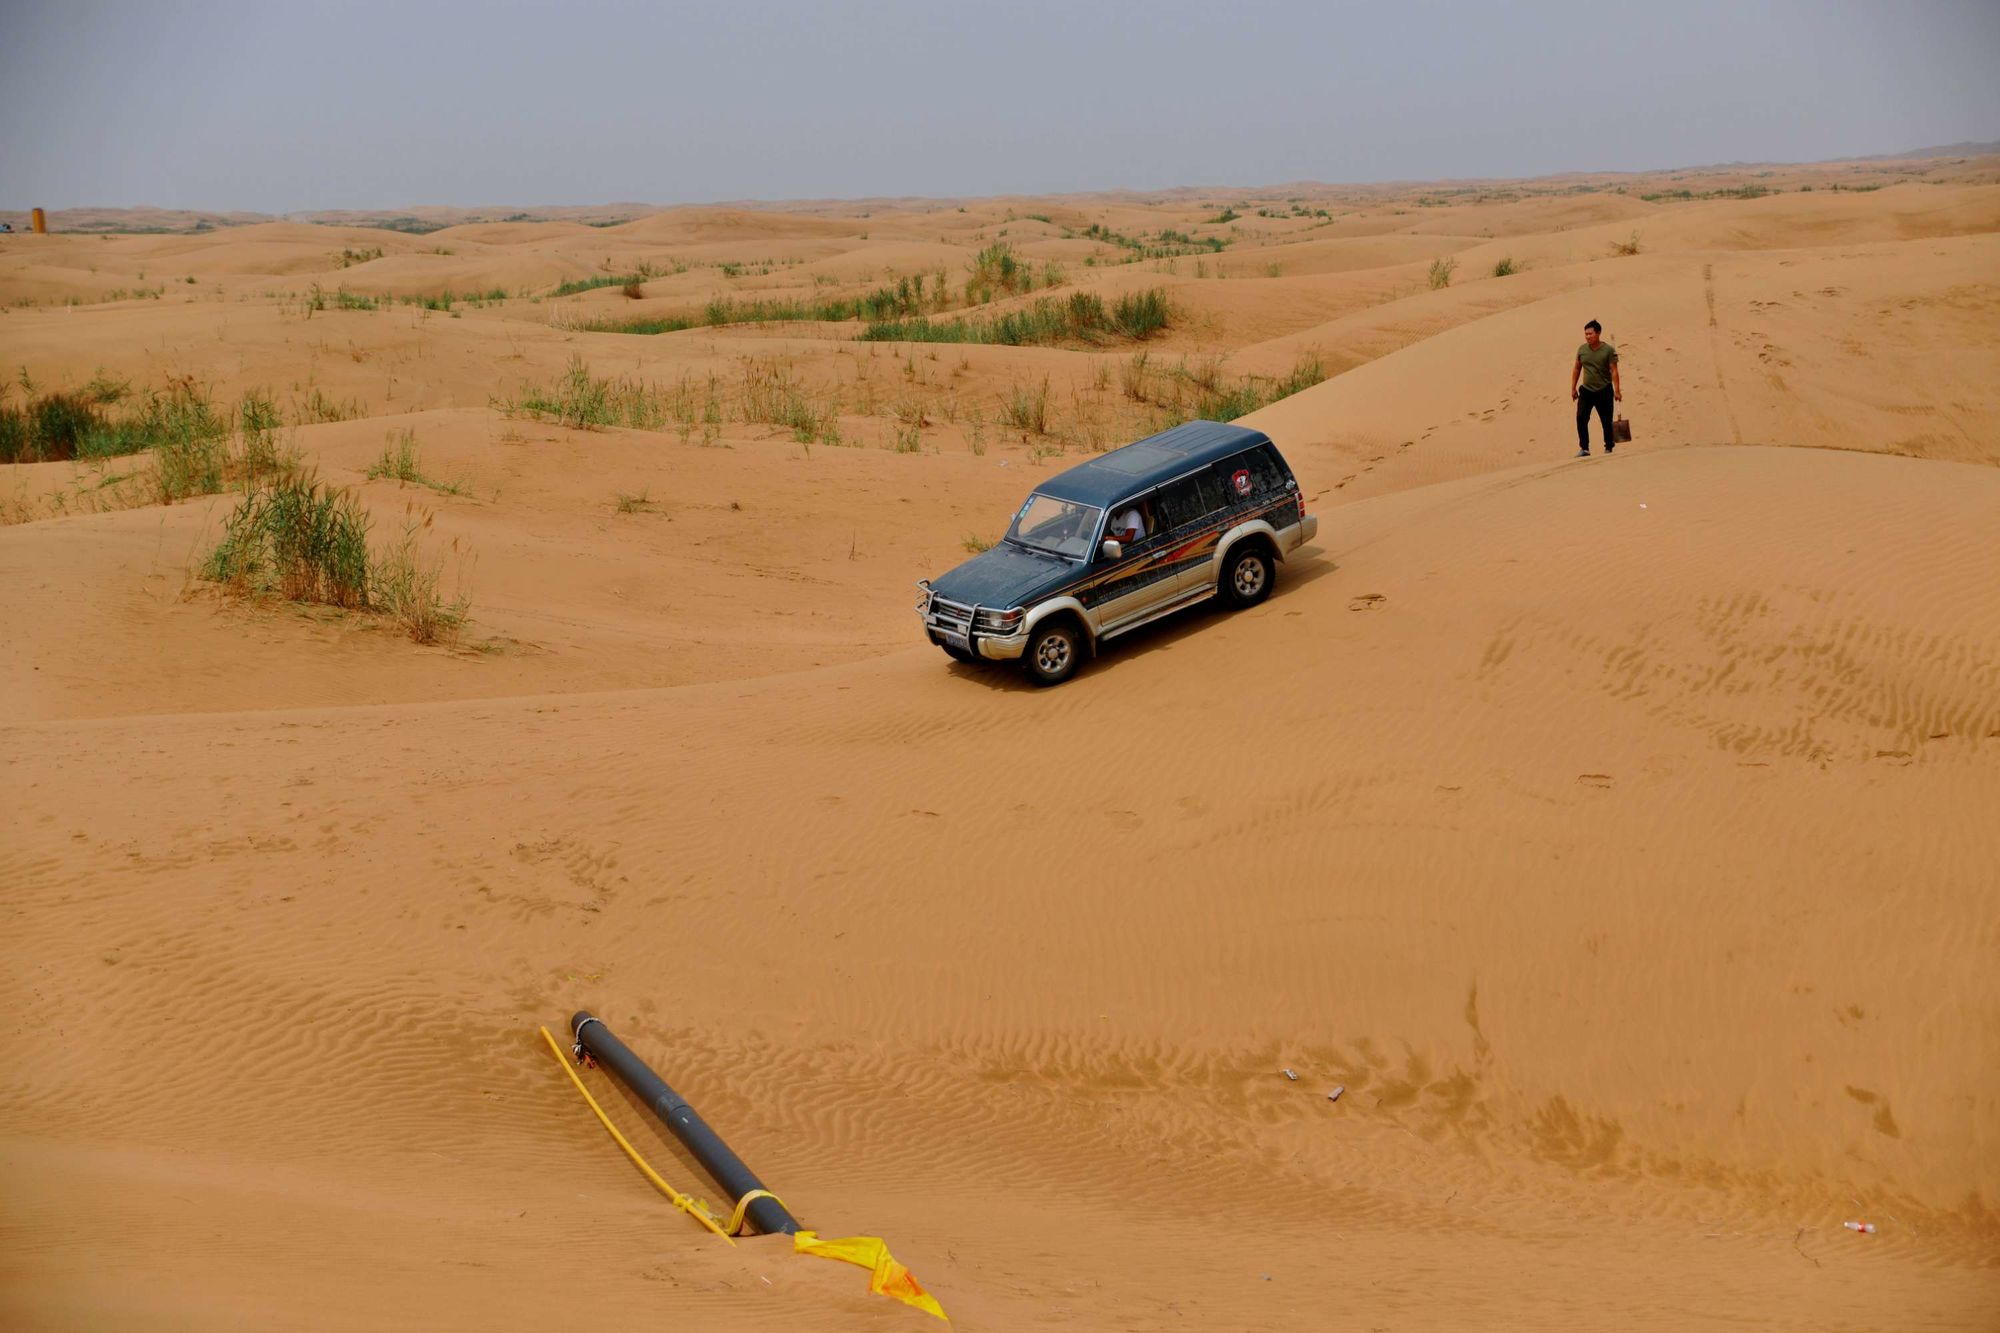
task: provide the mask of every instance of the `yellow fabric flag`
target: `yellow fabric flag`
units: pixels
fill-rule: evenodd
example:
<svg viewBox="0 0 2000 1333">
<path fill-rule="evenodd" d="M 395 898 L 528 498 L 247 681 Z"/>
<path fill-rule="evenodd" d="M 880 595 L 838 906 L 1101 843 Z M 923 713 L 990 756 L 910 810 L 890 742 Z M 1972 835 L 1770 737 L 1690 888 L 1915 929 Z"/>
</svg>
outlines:
<svg viewBox="0 0 2000 1333">
<path fill-rule="evenodd" d="M 948 1318 L 935 1298 L 930 1295 L 907 1268 L 893 1258 L 882 1238 L 862 1236 L 822 1240 L 812 1230 L 801 1230 L 794 1235 L 795 1252 L 848 1262 L 871 1270 L 870 1290 L 925 1311 L 948 1322 Z"/>
</svg>

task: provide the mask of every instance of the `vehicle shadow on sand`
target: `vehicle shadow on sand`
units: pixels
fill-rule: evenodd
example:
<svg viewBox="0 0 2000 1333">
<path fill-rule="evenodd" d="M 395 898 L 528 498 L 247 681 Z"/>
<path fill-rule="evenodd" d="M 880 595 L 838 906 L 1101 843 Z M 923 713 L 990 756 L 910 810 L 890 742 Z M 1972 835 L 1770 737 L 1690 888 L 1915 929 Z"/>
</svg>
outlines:
<svg viewBox="0 0 2000 1333">
<path fill-rule="evenodd" d="M 1056 689 L 1080 688 L 1155 650 L 1169 648 L 1186 637 L 1207 631 L 1241 613 L 1226 608 L 1219 599 L 1212 598 L 1116 637 L 1083 666 L 1072 679 Z M 1282 605 L 1311 584 L 1339 570 L 1331 554 L 1313 545 L 1297 551 L 1279 566 L 1279 576 L 1262 607 Z M 998 662 L 969 664 L 947 659 L 947 670 L 957 678 L 995 690 L 1039 694 L 1044 690 L 1028 681 L 1016 663 Z"/>
</svg>

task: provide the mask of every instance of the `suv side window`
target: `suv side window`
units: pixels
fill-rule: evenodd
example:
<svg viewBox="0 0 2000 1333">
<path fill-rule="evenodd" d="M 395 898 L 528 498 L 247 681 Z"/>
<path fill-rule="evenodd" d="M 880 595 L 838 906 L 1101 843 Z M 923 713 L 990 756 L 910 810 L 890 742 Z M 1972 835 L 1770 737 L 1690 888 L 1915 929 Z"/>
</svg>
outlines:
<svg viewBox="0 0 2000 1333">
<path fill-rule="evenodd" d="M 1258 446 L 1217 463 L 1212 471 L 1224 487 L 1227 500 L 1232 505 L 1265 498 L 1284 488 L 1286 480 L 1285 472 L 1268 447 Z"/>
<path fill-rule="evenodd" d="M 1212 470 L 1206 469 L 1168 484 L 1155 493 L 1154 510 L 1159 532 L 1172 532 L 1199 522 L 1223 506 L 1221 485 Z"/>
</svg>

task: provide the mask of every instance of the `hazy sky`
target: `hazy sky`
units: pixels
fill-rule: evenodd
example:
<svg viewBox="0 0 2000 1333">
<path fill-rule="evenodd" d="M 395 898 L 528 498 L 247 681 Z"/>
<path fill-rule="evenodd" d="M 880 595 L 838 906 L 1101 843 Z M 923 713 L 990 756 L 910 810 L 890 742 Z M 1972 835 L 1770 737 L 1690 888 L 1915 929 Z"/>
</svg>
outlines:
<svg viewBox="0 0 2000 1333">
<path fill-rule="evenodd" d="M 1565 3 L 1255 3 L 956 3 L 952 0 L 887 0 L 866 4 L 710 0 L 706 3 L 209 3 L 0 0 L 0 207 L 126 205 L 277 211 L 323 208 L 972 194 L 1512 175 L 1867 154 L 2000 135 L 2000 0 Z"/>
</svg>

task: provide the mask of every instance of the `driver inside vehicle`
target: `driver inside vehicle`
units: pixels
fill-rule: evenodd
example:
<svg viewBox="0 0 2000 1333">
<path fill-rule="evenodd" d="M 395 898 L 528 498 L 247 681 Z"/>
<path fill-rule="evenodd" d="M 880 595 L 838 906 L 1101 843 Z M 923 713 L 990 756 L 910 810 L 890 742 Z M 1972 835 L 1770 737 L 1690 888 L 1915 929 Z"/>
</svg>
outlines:
<svg viewBox="0 0 2000 1333">
<path fill-rule="evenodd" d="M 1139 502 L 1127 506 L 1112 516 L 1108 523 L 1105 534 L 1107 539 L 1116 540 L 1127 546 L 1142 540 L 1150 533 L 1150 524 L 1146 515 L 1144 502 Z"/>
</svg>

